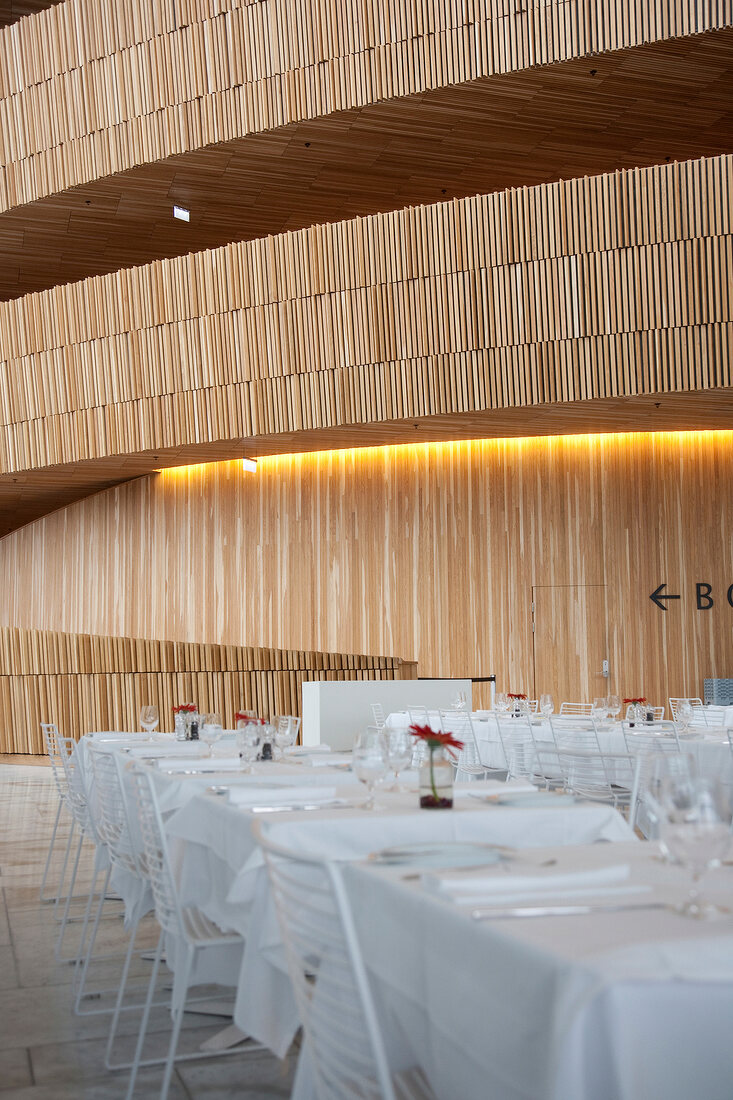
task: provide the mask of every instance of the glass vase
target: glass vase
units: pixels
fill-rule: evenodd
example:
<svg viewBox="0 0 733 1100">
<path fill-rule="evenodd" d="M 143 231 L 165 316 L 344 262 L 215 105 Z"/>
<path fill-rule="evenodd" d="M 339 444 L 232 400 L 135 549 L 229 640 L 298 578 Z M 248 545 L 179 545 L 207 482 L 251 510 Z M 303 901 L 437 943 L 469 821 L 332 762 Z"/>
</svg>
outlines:
<svg viewBox="0 0 733 1100">
<path fill-rule="evenodd" d="M 453 808 L 453 795 L 454 769 L 443 747 L 429 748 L 428 757 L 420 767 L 419 776 L 419 795 L 421 808 Z"/>
</svg>

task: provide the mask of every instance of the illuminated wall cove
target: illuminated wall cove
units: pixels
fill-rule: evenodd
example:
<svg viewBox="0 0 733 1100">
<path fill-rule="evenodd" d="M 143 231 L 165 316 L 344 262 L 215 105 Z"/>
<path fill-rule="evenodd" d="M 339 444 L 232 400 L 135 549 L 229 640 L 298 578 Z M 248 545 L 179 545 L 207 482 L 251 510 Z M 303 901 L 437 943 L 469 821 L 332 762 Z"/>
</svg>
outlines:
<svg viewBox="0 0 733 1100">
<path fill-rule="evenodd" d="M 670 695 L 700 694 L 704 677 L 732 675 L 733 609 L 726 595 L 733 580 L 733 497 L 733 431 L 532 438 L 401 446 L 260 459 L 254 475 L 233 462 L 163 472 L 99 494 L 15 532 L 0 542 L 0 569 L 7 580 L 0 593 L 0 622 L 16 626 L 99 634 L 355 653 L 393 653 L 419 662 L 419 675 L 497 675 L 504 689 L 585 699 L 610 690 L 663 702 Z M 610 660 L 610 680 L 600 677 L 602 659 Z"/>
</svg>

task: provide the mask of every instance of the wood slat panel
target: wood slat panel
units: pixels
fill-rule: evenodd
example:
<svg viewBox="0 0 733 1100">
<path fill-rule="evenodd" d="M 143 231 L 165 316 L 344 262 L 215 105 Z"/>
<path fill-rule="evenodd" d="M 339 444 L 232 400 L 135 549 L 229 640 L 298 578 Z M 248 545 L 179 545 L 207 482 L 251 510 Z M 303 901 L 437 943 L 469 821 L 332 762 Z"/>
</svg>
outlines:
<svg viewBox="0 0 733 1100">
<path fill-rule="evenodd" d="M 390 657 L 294 651 L 122 637 L 108 637 L 0 627 L 0 753 L 43 753 L 40 722 L 55 721 L 64 736 L 77 736 L 94 729 L 136 730 L 140 705 L 151 702 L 160 708 L 161 729 L 173 730 L 172 707 L 179 702 L 196 700 L 202 711 L 220 712 L 226 725 L 233 726 L 235 711 L 245 707 L 267 717 L 277 713 L 300 714 L 302 681 L 306 680 L 414 678 L 414 664 Z"/>
<path fill-rule="evenodd" d="M 323 226 L 132 269 L 0 305 L 0 343 L 6 357 L 0 376 L 0 471 L 8 474 L 111 457 L 236 442 L 389 423 L 633 397 L 710 391 L 731 386 L 732 157 L 727 156 L 511 191 Z"/>
<path fill-rule="evenodd" d="M 592 0 L 527 0 L 521 6 L 502 0 L 415 4 L 408 0 L 236 0 L 182 5 L 164 0 L 120 6 L 112 0 L 69 0 L 2 30 L 0 34 L 0 157 L 6 166 L 0 190 L 0 210 L 146 163 L 302 120 L 498 74 L 729 26 L 733 18 L 727 0 L 621 5 L 615 11 Z"/>
<path fill-rule="evenodd" d="M 246 638 L 261 646 L 334 653 L 398 653 L 418 662 L 421 676 L 496 676 L 507 691 L 531 691 L 534 672 L 531 602 L 533 586 L 605 586 L 611 669 L 608 691 L 665 702 L 669 695 L 700 695 L 704 676 L 731 676 L 733 609 L 725 596 L 733 580 L 733 431 L 631 434 L 455 442 L 260 459 L 257 474 L 245 474 L 236 462 L 166 472 L 96 495 L 1 540 L 0 564 L 7 581 L 0 591 L 0 622 L 40 628 L 235 644 Z M 680 597 L 663 613 L 648 598 L 661 582 Z M 715 604 L 708 611 L 696 607 L 696 582 L 711 584 Z M 566 643 L 582 655 L 583 639 L 571 638 Z M 556 690 L 555 683 L 537 684 L 535 691 Z"/>
</svg>

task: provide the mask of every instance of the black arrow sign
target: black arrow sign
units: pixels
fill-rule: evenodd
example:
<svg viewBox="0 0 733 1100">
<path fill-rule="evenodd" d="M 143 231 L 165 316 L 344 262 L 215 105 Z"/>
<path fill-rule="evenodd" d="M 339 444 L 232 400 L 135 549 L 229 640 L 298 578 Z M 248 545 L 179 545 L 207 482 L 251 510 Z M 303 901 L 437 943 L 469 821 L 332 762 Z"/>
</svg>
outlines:
<svg viewBox="0 0 733 1100">
<path fill-rule="evenodd" d="M 680 595 L 662 593 L 662 591 L 666 586 L 666 582 L 662 582 L 653 593 L 649 597 L 661 610 L 666 611 L 667 607 L 662 602 L 662 600 L 666 600 L 681 599 Z"/>
</svg>

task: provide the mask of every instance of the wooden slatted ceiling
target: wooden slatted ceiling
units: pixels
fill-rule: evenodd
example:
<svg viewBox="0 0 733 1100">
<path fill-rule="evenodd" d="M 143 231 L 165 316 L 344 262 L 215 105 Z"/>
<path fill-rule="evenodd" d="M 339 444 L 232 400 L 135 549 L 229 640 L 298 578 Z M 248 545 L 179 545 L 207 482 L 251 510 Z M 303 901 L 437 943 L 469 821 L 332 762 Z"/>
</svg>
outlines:
<svg viewBox="0 0 733 1100">
<path fill-rule="evenodd" d="M 0 298 L 16 297 L 51 286 L 221 244 L 400 207 L 608 171 L 728 152 L 733 148 L 733 29 L 555 65 L 497 76 L 295 124 L 148 165 L 39 200 L 0 215 Z M 191 222 L 182 224 L 171 216 L 174 202 L 191 210 Z"/>
<path fill-rule="evenodd" d="M 120 5 L 114 0 L 71 0 L 4 30 L 0 36 L 1 158 L 5 163 L 0 206 L 7 208 L 169 156 L 300 121 L 498 74 L 731 26 L 730 0 L 609 3 L 584 0 L 477 0 L 448 4 L 441 0 L 277 0 L 179 4 L 169 0 Z"/>
</svg>

